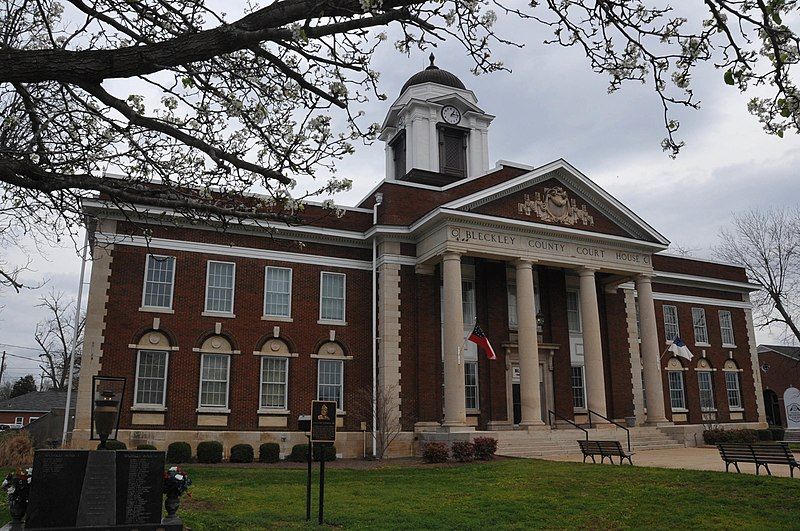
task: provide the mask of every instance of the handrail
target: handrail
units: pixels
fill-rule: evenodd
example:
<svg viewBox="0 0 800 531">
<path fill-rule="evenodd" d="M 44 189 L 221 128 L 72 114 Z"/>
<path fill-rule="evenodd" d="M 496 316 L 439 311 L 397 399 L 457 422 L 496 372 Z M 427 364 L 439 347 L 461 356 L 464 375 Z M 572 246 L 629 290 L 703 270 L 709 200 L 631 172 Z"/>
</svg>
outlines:
<svg viewBox="0 0 800 531">
<path fill-rule="evenodd" d="M 592 426 L 591 419 L 591 415 L 593 414 L 607 421 L 612 424 L 625 430 L 626 431 L 627 439 L 628 451 L 631 452 L 631 441 L 630 430 L 625 426 L 605 416 L 590 409 L 588 409 L 588 415 L 589 419 L 590 427 Z"/>
<path fill-rule="evenodd" d="M 573 421 L 551 410 L 548 410 L 548 422 L 553 430 L 554 425 L 551 421 L 553 416 L 554 417 L 558 418 L 567 422 L 573 426 L 581 430 L 585 433 L 585 437 L 588 442 L 589 436 L 588 430 L 577 424 Z"/>
</svg>

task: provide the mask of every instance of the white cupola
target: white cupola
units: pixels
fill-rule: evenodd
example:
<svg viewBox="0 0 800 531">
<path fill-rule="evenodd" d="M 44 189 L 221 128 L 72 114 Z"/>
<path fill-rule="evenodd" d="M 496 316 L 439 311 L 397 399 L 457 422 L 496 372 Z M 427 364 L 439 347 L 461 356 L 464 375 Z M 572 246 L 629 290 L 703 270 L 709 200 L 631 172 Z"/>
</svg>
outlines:
<svg viewBox="0 0 800 531">
<path fill-rule="evenodd" d="M 494 116 L 487 114 L 477 106 L 477 98 L 455 75 L 437 67 L 432 53 L 430 66 L 414 75 L 404 84 L 399 97 L 392 105 L 383 123 L 380 137 L 386 144 L 386 178 L 442 186 L 464 178 L 477 176 L 487 172 L 489 168 L 488 149 L 488 128 Z"/>
</svg>

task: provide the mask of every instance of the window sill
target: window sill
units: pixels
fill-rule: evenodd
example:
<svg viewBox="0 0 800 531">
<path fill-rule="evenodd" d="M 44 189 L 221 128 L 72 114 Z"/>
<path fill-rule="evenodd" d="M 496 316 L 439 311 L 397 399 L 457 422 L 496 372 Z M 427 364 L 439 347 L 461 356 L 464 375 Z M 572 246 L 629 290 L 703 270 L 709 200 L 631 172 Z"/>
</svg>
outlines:
<svg viewBox="0 0 800 531">
<path fill-rule="evenodd" d="M 271 409 L 266 408 L 262 409 L 258 409 L 257 412 L 258 415 L 279 415 L 286 416 L 290 415 L 290 411 L 286 409 Z"/>
<path fill-rule="evenodd" d="M 169 314 L 173 314 L 176 312 L 170 308 L 148 307 L 140 307 L 138 310 L 141 312 L 160 313 Z"/>
<path fill-rule="evenodd" d="M 711 345 L 709 343 L 705 342 L 695 342 L 695 346 L 700 347 L 711 347 Z"/>
<path fill-rule="evenodd" d="M 466 414 L 471 415 L 480 415 L 480 411 L 481 412 L 479 408 L 467 408 L 466 410 Z"/>
<path fill-rule="evenodd" d="M 237 316 L 236 315 L 232 313 L 216 312 L 209 312 L 205 311 L 201 313 L 201 316 L 212 317 L 230 318 L 234 318 Z"/>
<path fill-rule="evenodd" d="M 701 413 L 717 413 L 718 411 L 718 409 L 717 408 L 709 409 L 702 409 L 701 407 Z"/>
<path fill-rule="evenodd" d="M 688 413 L 688 409 L 684 408 L 673 408 L 671 409 L 672 413 Z"/>
<path fill-rule="evenodd" d="M 165 406 L 157 405 L 147 405 L 141 404 L 143 405 L 134 405 L 131 409 L 132 412 L 166 412 L 167 408 Z"/>
<path fill-rule="evenodd" d="M 218 407 L 198 407 L 196 410 L 197 413 L 206 414 L 230 414 L 230 408 Z"/>
<path fill-rule="evenodd" d="M 744 408 L 740 407 L 731 407 L 730 409 L 729 407 L 729 412 L 744 412 Z"/>
<path fill-rule="evenodd" d="M 332 320 L 320 319 L 316 322 L 321 325 L 346 326 L 348 324 L 346 321 Z"/>
<path fill-rule="evenodd" d="M 734 344 L 729 344 L 723 343 L 722 346 L 722 348 L 727 348 L 734 349 L 738 347 Z"/>
<path fill-rule="evenodd" d="M 261 320 L 265 321 L 286 322 L 290 323 L 293 322 L 293 318 L 289 317 L 281 316 L 262 315 Z"/>
</svg>

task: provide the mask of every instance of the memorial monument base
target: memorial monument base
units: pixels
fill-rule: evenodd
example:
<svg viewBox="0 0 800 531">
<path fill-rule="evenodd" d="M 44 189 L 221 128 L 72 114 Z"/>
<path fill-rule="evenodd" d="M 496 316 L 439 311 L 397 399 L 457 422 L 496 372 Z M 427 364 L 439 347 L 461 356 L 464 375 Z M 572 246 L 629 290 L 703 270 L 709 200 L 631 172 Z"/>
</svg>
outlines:
<svg viewBox="0 0 800 531">
<path fill-rule="evenodd" d="M 10 523 L 0 527 L 0 531 L 17 531 L 21 530 L 28 531 L 64 531 L 68 530 L 75 531 L 98 531 L 102 530 L 125 531 L 188 531 L 189 528 L 185 528 L 182 524 L 139 524 L 135 525 L 129 524 L 123 525 L 101 526 L 75 527 L 58 527 L 36 528 L 21 526 L 14 526 Z"/>
</svg>

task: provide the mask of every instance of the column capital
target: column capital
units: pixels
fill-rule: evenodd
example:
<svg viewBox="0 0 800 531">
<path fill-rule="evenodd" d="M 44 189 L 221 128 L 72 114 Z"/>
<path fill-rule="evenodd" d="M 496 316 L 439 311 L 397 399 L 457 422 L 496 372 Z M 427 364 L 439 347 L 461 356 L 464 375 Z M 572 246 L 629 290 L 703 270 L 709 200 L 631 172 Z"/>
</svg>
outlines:
<svg viewBox="0 0 800 531">
<path fill-rule="evenodd" d="M 513 261 L 516 268 L 526 268 L 531 267 L 538 261 L 534 259 L 523 258 L 519 258 Z"/>
<path fill-rule="evenodd" d="M 594 274 L 600 269 L 596 267 L 586 266 L 582 266 L 578 268 L 578 272 L 580 276 L 594 276 Z"/>
<path fill-rule="evenodd" d="M 460 261 L 461 259 L 462 254 L 461 252 L 446 250 L 448 251 L 443 252 L 442 256 L 442 260 L 445 261 L 452 260 L 456 260 Z"/>
<path fill-rule="evenodd" d="M 652 273 L 640 273 L 635 276 L 635 282 L 652 282 L 652 280 L 655 275 Z"/>
</svg>

